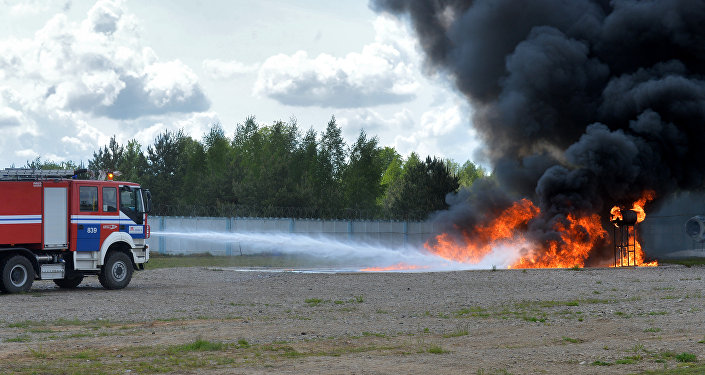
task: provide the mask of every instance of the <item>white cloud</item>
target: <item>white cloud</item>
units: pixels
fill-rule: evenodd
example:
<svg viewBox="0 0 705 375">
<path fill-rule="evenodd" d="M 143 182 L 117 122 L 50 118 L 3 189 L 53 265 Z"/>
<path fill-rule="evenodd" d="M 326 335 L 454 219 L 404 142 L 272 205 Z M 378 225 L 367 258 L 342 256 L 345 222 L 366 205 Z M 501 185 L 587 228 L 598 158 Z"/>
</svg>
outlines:
<svg viewBox="0 0 705 375">
<path fill-rule="evenodd" d="M 122 143 L 126 143 L 131 139 L 135 139 L 143 146 L 151 145 L 157 136 L 167 131 L 175 132 L 181 130 L 187 135 L 194 137 L 194 139 L 200 140 L 200 137 L 207 133 L 211 126 L 216 123 L 221 123 L 218 115 L 214 112 L 200 112 L 191 114 L 189 116 L 177 118 L 164 118 L 165 121 L 152 122 L 146 121 L 150 125 L 139 126 L 140 130 L 133 134 L 128 138 L 123 137 L 117 140 Z"/>
<path fill-rule="evenodd" d="M 270 97 L 285 105 L 349 108 L 404 102 L 415 99 L 415 92 L 419 85 L 418 63 L 419 58 L 414 49 L 413 40 L 400 23 L 380 15 L 375 21 L 376 41 L 364 46 L 361 52 L 350 53 L 343 57 L 336 57 L 326 54 L 321 54 L 314 58 L 309 57 L 307 51 L 299 51 L 291 55 L 279 54 L 268 58 L 260 67 L 254 89 L 254 94 Z"/>
<path fill-rule="evenodd" d="M 405 133 L 396 135 L 394 141 L 395 147 L 402 155 L 414 151 L 422 157 L 427 155 L 445 158 L 451 158 L 460 163 L 475 159 L 481 146 L 474 131 L 470 125 L 470 117 L 469 109 L 463 101 L 456 101 L 427 111 L 421 116 L 420 125 Z"/>
<path fill-rule="evenodd" d="M 5 1 L 0 2 L 3 5 L 8 5 L 12 4 L 9 9 L 9 14 L 14 17 L 30 16 L 39 13 L 46 11 L 50 9 L 51 1 L 49 0 L 27 0 L 19 2 L 5 0 Z"/>
<path fill-rule="evenodd" d="M 203 61 L 202 66 L 206 74 L 213 79 L 231 79 L 237 76 L 257 71 L 259 67 L 259 64 L 252 64 L 248 65 L 236 60 L 227 61 L 223 61 L 219 59 L 207 59 Z"/>
<path fill-rule="evenodd" d="M 0 44 L 0 70 L 17 85 L 29 90 L 21 90 L 35 105 L 58 110 L 78 111 L 118 119 L 136 118 L 145 115 L 206 110 L 209 106 L 209 102 L 202 90 L 196 76 L 189 67 L 177 60 L 160 62 L 151 49 L 141 47 L 135 18 L 124 12 L 122 2 L 105 0 L 97 2 L 89 11 L 86 18 L 80 23 L 70 22 L 64 14 L 56 14 L 30 39 L 7 39 Z"/>
<path fill-rule="evenodd" d="M 22 113 L 11 108 L 5 107 L 0 107 L 0 128 L 9 127 L 13 127 L 21 125 L 22 121 Z"/>
<path fill-rule="evenodd" d="M 87 21 L 91 26 L 94 32 L 106 34 L 111 34 L 118 29 L 118 24 L 123 14 L 122 5 L 122 1 L 117 0 L 112 2 L 105 1 L 97 3 L 88 13 Z"/>
<path fill-rule="evenodd" d="M 175 121 L 175 128 L 184 130 L 186 134 L 190 134 L 197 139 L 207 133 L 213 124 L 221 122 L 218 116 L 215 112 L 202 112 L 200 113 L 195 113 L 187 118 L 181 120 Z"/>
<path fill-rule="evenodd" d="M 101 0 L 95 3 L 81 20 L 71 21 L 64 12 L 50 16 L 44 25 L 29 37 L 21 38 L 11 36 L 0 39 L 0 147 L 4 152 L 0 159 L 3 164 L 18 163 L 40 156 L 58 161 L 87 161 L 92 155 L 92 151 L 108 143 L 110 136 L 116 134 L 127 141 L 147 123 L 151 125 L 160 121 L 159 117 L 167 118 L 174 123 L 186 114 L 208 110 L 210 102 L 201 88 L 198 78 L 191 68 L 179 60 L 160 60 L 154 50 L 142 43 L 138 19 L 127 11 L 122 1 Z M 48 11 L 45 2 L 31 1 L 25 4 L 24 13 Z"/>
<path fill-rule="evenodd" d="M 413 115 L 410 110 L 406 109 L 393 113 L 391 116 L 386 116 L 376 110 L 367 108 L 343 111 L 340 116 L 336 118 L 344 133 L 349 139 L 354 140 L 358 136 L 360 129 L 364 129 L 367 134 L 372 136 L 376 135 L 393 134 L 409 131 L 414 125 Z"/>
<path fill-rule="evenodd" d="M 162 133 L 167 130 L 174 130 L 169 128 L 163 123 L 159 122 L 147 127 L 143 128 L 138 132 L 134 136 L 134 140 L 135 139 L 142 145 L 148 145 L 152 143 L 156 136 Z"/>
</svg>

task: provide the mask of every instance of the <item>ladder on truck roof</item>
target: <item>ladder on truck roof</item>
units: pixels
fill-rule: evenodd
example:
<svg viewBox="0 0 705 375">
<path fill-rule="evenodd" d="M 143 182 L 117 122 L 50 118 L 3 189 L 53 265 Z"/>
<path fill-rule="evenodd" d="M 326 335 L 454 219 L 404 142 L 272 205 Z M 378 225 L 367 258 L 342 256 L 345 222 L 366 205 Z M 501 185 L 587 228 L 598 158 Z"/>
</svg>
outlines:
<svg viewBox="0 0 705 375">
<path fill-rule="evenodd" d="M 24 168 L 5 168 L 4 170 L 0 170 L 0 181 L 4 181 L 13 180 L 17 181 L 24 180 L 39 180 L 48 179 L 67 178 L 71 178 L 77 174 L 86 171 L 84 170 L 63 170 L 59 169 L 47 170 Z"/>
</svg>

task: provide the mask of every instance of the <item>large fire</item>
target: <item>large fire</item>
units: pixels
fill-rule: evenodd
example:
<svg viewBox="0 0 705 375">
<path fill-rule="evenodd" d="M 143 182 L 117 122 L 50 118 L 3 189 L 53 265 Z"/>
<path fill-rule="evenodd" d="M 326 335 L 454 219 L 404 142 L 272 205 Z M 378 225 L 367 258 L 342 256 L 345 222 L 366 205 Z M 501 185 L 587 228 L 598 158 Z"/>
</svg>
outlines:
<svg viewBox="0 0 705 375">
<path fill-rule="evenodd" d="M 429 251 L 444 258 L 465 263 L 476 264 L 496 249 L 507 247 L 514 249 L 521 255 L 509 268 L 557 268 L 584 267 L 586 260 L 596 245 L 607 238 L 608 233 L 602 226 L 599 214 L 577 217 L 570 213 L 562 220 L 556 221 L 553 227 L 559 238 L 539 243 L 527 239 L 526 230 L 530 222 L 540 214 L 540 209 L 529 199 L 521 199 L 486 223 L 472 228 L 457 228 L 460 236 L 443 233 L 425 243 L 424 247 Z M 633 210 L 637 212 L 639 222 L 645 219 L 644 205 L 656 195 L 650 191 L 645 193 L 641 199 L 634 203 Z M 636 265 L 647 266 L 656 265 L 656 262 L 644 263 L 644 256 L 641 246 L 637 244 Z M 618 208 L 611 212 L 613 218 L 621 213 Z"/>
</svg>

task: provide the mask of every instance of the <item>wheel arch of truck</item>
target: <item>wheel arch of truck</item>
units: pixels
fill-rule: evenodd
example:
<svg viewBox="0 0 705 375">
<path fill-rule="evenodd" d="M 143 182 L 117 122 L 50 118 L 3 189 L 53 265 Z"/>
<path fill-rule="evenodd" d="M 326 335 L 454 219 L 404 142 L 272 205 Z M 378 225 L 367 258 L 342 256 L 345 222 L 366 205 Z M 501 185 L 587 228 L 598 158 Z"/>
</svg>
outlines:
<svg viewBox="0 0 705 375">
<path fill-rule="evenodd" d="M 0 248 L 0 264 L 4 258 L 8 258 L 14 255 L 21 255 L 26 257 L 31 263 L 36 275 L 40 275 L 40 270 L 39 263 L 36 258 L 33 252 L 28 249 L 22 248 L 12 247 L 14 248 Z"/>
<path fill-rule="evenodd" d="M 100 250 L 99 265 L 104 265 L 106 256 L 111 249 L 115 250 L 116 248 L 120 251 L 125 251 L 129 255 L 134 266 L 136 263 L 136 256 L 134 252 L 135 245 L 134 241 L 130 235 L 124 232 L 114 232 L 105 239 Z"/>
</svg>

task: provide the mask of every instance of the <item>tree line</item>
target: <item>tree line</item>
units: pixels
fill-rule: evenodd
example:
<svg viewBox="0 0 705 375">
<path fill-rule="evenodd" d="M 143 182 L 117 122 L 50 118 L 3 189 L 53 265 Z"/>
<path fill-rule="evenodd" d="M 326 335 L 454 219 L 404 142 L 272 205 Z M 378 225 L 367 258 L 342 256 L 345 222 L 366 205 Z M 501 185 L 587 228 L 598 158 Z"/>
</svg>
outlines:
<svg viewBox="0 0 705 375">
<path fill-rule="evenodd" d="M 405 159 L 392 147 L 380 147 L 377 137 L 371 137 L 362 130 L 353 144 L 347 145 L 342 137 L 342 130 L 333 116 L 320 134 L 311 128 L 302 133 L 295 120 L 277 121 L 270 125 L 257 124 L 255 117 L 248 117 L 244 122 L 237 125 L 232 138 L 228 138 L 221 124 L 213 124 L 200 141 L 181 131 L 164 131 L 144 151 L 136 139 L 120 145 L 113 136 L 108 145 L 94 152 L 87 168 L 95 173 L 102 171 L 120 171 L 117 179 L 139 183 L 151 191 L 155 213 L 163 215 L 293 217 L 422 220 L 435 211 L 447 208 L 445 201 L 446 195 L 472 183 L 475 179 L 484 175 L 485 171 L 470 161 L 462 164 L 429 156 L 423 159 L 413 152 Z M 38 158 L 26 166 L 33 168 L 74 168 L 73 163 L 43 162 Z"/>
</svg>

